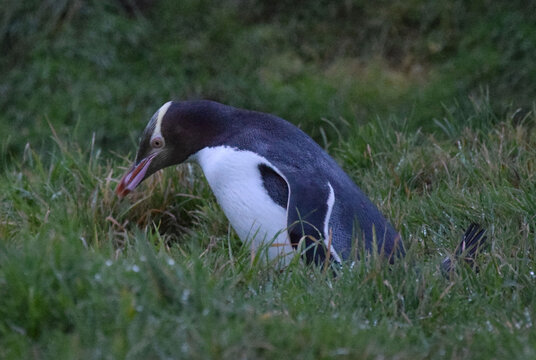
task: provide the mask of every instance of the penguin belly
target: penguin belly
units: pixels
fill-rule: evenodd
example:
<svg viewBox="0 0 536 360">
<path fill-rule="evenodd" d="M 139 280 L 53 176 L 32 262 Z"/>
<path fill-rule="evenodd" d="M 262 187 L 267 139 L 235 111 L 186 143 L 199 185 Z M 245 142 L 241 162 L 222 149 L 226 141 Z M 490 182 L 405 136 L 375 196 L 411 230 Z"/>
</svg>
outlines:
<svg viewBox="0 0 536 360">
<path fill-rule="evenodd" d="M 218 146 L 205 148 L 193 155 L 192 159 L 198 162 L 217 200 L 240 239 L 245 243 L 249 243 L 253 252 L 262 249 L 266 249 L 269 261 L 278 261 L 282 267 L 287 265 L 294 253 L 287 231 L 287 209 L 273 201 L 264 185 L 259 168 L 260 164 L 271 166 L 266 159 L 251 151 L 241 150 L 225 146 Z"/>
</svg>

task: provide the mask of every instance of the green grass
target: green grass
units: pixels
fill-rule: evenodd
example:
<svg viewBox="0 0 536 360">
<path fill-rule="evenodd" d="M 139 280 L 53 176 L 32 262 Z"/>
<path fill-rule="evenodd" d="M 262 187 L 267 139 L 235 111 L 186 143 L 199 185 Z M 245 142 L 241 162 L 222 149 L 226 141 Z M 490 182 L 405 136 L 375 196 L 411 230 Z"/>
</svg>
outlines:
<svg viewBox="0 0 536 360">
<path fill-rule="evenodd" d="M 535 6 L 521 2 L 473 1 L 312 2 L 247 0 L 241 1 L 131 1 L 144 6 L 137 10 L 123 6 L 129 1 L 9 1 L 2 8 L 0 28 L 0 133 L 0 355 L 0 359 L 181 358 L 413 359 L 417 358 L 536 359 L 536 339 L 532 324 L 536 315 L 536 236 L 536 185 L 535 87 L 536 27 L 531 16 Z M 372 257 L 334 278 L 322 268 L 304 265 L 298 258 L 284 271 L 277 270 L 239 242 L 197 167 L 176 166 L 152 177 L 126 199 L 119 200 L 112 191 L 134 155 L 138 136 L 153 112 L 169 98 L 207 98 L 279 115 L 302 127 L 327 149 L 400 231 L 408 249 L 407 257 L 389 266 Z M 490 249 L 478 257 L 479 273 L 460 265 L 451 280 L 440 275 L 439 262 L 453 251 L 466 227 L 475 220 L 487 227 Z"/>
<path fill-rule="evenodd" d="M 122 202 L 112 192 L 127 162 L 118 158 L 106 159 L 89 144 L 78 146 L 57 140 L 47 161 L 27 148 L 24 157 L 8 168 L 0 188 L 1 199 L 0 306 L 0 355 L 4 358 L 86 358 L 90 357 L 133 358 L 174 357 L 195 358 L 376 358 L 380 356 L 403 358 L 530 358 L 535 356 L 533 327 L 535 288 L 534 234 L 536 145 L 532 134 L 533 116 L 518 125 L 507 120 L 487 125 L 461 127 L 453 137 L 442 141 L 426 134 L 406 132 L 398 123 L 379 120 L 355 129 L 333 152 L 354 178 L 401 230 L 410 254 L 391 267 L 369 258 L 335 279 L 330 274 L 297 261 L 281 273 L 250 254 L 229 228 L 198 169 L 191 173 L 186 166 L 166 170 Z M 461 267 L 454 279 L 446 280 L 439 271 L 440 259 L 452 251 L 469 221 L 480 221 L 488 228 L 491 248 L 479 258 L 480 273 Z M 362 155 L 363 137 L 368 137 L 369 150 Z M 468 124 L 485 115 L 475 111 Z"/>
<path fill-rule="evenodd" d="M 376 2 L 356 0 L 327 4 L 323 1 L 307 2 L 284 1 L 277 4 L 262 0 L 220 1 L 156 1 L 142 11 L 129 13 L 116 1 L 103 2 L 90 0 L 85 2 L 27 0 L 23 2 L 8 1 L 0 29 L 1 68 L 0 89 L 0 130 L 8 139 L 5 149 L 11 155 L 20 154 L 29 140 L 39 152 L 51 144 L 43 135 L 48 122 L 52 122 L 62 137 L 83 141 L 94 132 L 97 147 L 114 151 L 131 149 L 145 121 L 159 105 L 170 99 L 208 98 L 233 105 L 274 113 L 299 124 L 318 141 L 337 134 L 321 119 L 326 119 L 338 125 L 346 121 L 364 123 L 378 116 L 385 117 L 411 118 L 409 128 L 436 131 L 432 119 L 445 116 L 444 106 L 451 107 L 470 96 L 479 97 L 482 89 L 487 89 L 495 112 L 501 115 L 519 109 L 529 111 L 536 96 L 532 79 L 536 78 L 536 26 L 531 16 L 535 5 L 519 1 L 501 2 L 486 0 L 471 2 L 456 0 L 444 4 L 431 0 Z M 152 2 L 137 0 L 132 3 Z"/>
</svg>

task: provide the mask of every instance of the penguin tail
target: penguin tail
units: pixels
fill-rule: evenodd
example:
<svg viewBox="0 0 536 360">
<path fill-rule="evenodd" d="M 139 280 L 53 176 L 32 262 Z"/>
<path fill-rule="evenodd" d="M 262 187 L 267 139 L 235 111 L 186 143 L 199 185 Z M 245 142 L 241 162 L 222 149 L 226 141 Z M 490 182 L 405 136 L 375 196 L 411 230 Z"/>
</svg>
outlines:
<svg viewBox="0 0 536 360">
<path fill-rule="evenodd" d="M 454 256 L 447 256 L 443 261 L 441 265 L 442 273 L 447 277 L 449 277 L 454 269 L 454 264 L 458 261 L 462 260 L 478 272 L 478 268 L 475 263 L 475 259 L 477 255 L 485 246 L 487 241 L 486 230 L 480 225 L 476 223 L 472 223 L 467 229 L 460 243 L 457 247 L 453 255 Z"/>
</svg>

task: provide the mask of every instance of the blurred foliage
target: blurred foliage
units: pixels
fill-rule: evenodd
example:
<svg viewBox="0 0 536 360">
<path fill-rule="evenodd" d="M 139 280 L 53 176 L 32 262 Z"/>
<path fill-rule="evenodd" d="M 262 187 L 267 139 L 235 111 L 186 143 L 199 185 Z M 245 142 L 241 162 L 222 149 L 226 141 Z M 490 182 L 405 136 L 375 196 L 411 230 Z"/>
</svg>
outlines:
<svg viewBox="0 0 536 360">
<path fill-rule="evenodd" d="M 97 146 L 123 152 L 130 149 L 151 113 L 169 99 L 207 98 L 238 106 L 274 113 L 298 124 L 324 145 L 336 140 L 336 128 L 346 124 L 362 124 L 379 115 L 407 118 L 410 129 L 438 130 L 433 118 L 442 118 L 453 104 L 487 93 L 497 114 L 518 109 L 530 110 L 536 94 L 532 81 L 536 76 L 536 24 L 533 17 L 536 5 L 519 1 L 500 2 L 488 0 L 439 2 L 430 0 L 393 1 L 278 1 L 252 0 L 196 1 L 134 0 L 98 1 L 8 0 L 1 8 L 0 39 L 2 77 L 0 81 L 0 130 L 4 135 L 2 150 L 6 154 L 19 154 L 27 142 L 44 151 L 49 143 L 49 123 L 55 127 L 61 136 L 82 140 L 94 133 Z"/>
</svg>

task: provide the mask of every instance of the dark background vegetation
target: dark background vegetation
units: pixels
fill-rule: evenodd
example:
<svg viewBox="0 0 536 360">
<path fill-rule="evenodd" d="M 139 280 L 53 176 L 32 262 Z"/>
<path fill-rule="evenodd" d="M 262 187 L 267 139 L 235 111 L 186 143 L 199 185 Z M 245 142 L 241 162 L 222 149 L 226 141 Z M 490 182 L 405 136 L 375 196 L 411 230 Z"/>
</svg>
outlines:
<svg viewBox="0 0 536 360">
<path fill-rule="evenodd" d="M 451 0 L 362 1 L 166 0 L 3 0 L 0 13 L 0 359 L 169 358 L 212 359 L 387 359 L 527 359 L 536 358 L 536 234 L 536 139 L 534 135 L 536 86 L 536 5 L 534 1 Z M 373 257 L 344 268 L 342 276 L 334 278 L 324 268 L 307 266 L 297 259 L 282 272 L 240 243 L 218 206 L 199 169 L 177 166 L 154 175 L 123 201 L 116 198 L 114 188 L 133 157 L 139 135 L 153 112 L 168 100 L 201 98 L 276 114 L 301 127 L 327 149 L 402 234 L 409 255 L 390 266 Z M 466 226 L 475 220 L 487 228 L 489 249 L 478 257 L 479 272 L 460 264 L 449 279 L 439 273 L 440 260 L 453 252 Z"/>
<path fill-rule="evenodd" d="M 97 145 L 107 150 L 130 151 L 142 126 L 159 105 L 169 99 L 188 99 L 207 98 L 234 105 L 273 113 L 299 124 L 320 142 L 323 129 L 330 140 L 335 133 L 323 119 L 337 126 L 344 122 L 363 124 L 373 118 L 394 116 L 400 120 L 405 119 L 412 130 L 438 131 L 433 120 L 442 118 L 454 108 L 466 108 L 467 102 L 488 100 L 496 114 L 530 111 L 535 95 L 536 59 L 535 3 L 518 1 L 423 1 L 262 1 L 258 0 L 184 1 L 131 0 L 109 1 L 7 1 L 3 9 L 0 37 L 2 75 L 0 79 L 0 129 L 4 135 L 4 152 L 17 155 L 28 141 L 38 148 L 47 140 L 49 122 L 65 137 L 81 140 L 95 133 Z"/>
</svg>

